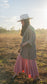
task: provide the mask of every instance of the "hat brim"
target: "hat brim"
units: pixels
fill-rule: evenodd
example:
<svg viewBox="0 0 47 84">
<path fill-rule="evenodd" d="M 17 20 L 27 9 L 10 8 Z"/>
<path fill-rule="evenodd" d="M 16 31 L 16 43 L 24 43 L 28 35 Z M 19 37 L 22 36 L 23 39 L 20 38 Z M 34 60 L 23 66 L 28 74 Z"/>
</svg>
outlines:
<svg viewBox="0 0 47 84">
<path fill-rule="evenodd" d="M 21 22 L 23 20 L 27 20 L 25 19 L 20 19 L 22 20 L 18 20 L 17 22 Z M 34 19 L 32 18 L 26 18 L 29 19 Z"/>
</svg>

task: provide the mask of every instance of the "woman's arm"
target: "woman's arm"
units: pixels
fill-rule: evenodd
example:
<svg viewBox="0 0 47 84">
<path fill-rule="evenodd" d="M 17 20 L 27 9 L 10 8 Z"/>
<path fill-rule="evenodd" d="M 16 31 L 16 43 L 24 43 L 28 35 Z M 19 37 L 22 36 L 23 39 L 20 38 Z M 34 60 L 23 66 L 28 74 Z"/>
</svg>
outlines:
<svg viewBox="0 0 47 84">
<path fill-rule="evenodd" d="M 21 47 L 23 47 L 28 44 L 28 41 L 27 41 L 23 43 L 22 42 Z"/>
<path fill-rule="evenodd" d="M 21 47 L 23 47 L 28 44 L 31 46 L 33 45 L 34 42 L 35 44 L 36 34 L 35 36 L 35 31 L 33 29 L 29 28 L 25 35 L 27 36 L 27 40 L 26 41 L 21 43 Z"/>
</svg>

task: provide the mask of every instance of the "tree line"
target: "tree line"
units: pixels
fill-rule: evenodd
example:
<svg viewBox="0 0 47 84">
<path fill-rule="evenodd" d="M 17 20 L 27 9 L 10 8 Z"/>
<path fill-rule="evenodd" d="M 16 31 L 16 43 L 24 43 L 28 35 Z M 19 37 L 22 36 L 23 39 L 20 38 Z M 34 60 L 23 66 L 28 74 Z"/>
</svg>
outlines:
<svg viewBox="0 0 47 84">
<path fill-rule="evenodd" d="M 0 33 L 7 33 L 11 32 L 9 33 L 13 32 L 11 33 L 15 32 L 19 32 L 21 30 L 15 30 L 14 27 L 10 27 L 12 28 L 9 30 L 6 29 L 2 27 L 0 27 Z"/>
<path fill-rule="evenodd" d="M 2 27 L 0 27 L 0 33 L 11 33 L 20 32 L 22 30 L 18 29 L 20 30 L 15 30 L 13 26 L 9 29 L 11 30 L 8 30 Z M 43 29 L 38 28 L 37 30 L 36 28 L 36 33 L 46 33 L 47 31 L 47 29 L 41 28 Z"/>
</svg>

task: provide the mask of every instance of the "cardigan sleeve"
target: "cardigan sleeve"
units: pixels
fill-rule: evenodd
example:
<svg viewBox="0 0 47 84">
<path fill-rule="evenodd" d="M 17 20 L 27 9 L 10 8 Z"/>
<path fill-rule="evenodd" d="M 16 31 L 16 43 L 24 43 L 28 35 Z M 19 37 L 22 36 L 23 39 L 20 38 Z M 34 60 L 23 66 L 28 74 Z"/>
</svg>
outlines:
<svg viewBox="0 0 47 84">
<path fill-rule="evenodd" d="M 35 36 L 35 31 L 31 29 L 29 29 L 28 32 L 28 37 L 27 44 L 31 45 L 32 47 L 33 43 L 35 43 L 36 35 Z"/>
</svg>

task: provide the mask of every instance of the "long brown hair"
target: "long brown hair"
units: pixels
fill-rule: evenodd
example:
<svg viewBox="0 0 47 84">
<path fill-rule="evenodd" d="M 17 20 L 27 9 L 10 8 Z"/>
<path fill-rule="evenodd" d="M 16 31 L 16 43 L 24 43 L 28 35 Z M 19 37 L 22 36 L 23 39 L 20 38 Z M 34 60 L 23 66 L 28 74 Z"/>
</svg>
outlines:
<svg viewBox="0 0 47 84">
<path fill-rule="evenodd" d="M 22 36 L 23 36 L 25 31 L 30 23 L 29 20 L 30 19 L 26 19 L 22 21 L 24 21 L 24 26 L 22 26 L 21 35 Z"/>
</svg>

